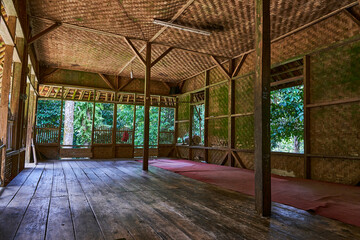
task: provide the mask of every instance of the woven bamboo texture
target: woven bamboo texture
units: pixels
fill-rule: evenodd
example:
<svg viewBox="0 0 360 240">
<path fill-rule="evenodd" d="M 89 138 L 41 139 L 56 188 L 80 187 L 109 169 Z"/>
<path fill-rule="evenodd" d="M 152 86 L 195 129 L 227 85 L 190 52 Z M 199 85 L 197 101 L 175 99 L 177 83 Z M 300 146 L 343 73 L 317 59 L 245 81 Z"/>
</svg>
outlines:
<svg viewBox="0 0 360 240">
<path fill-rule="evenodd" d="M 75 29 L 64 25 L 36 42 L 35 46 L 42 65 L 59 67 L 112 74 L 120 73 L 128 77 L 132 69 L 137 77 L 144 77 L 144 68 L 137 58 L 129 64 L 134 55 L 120 36 L 132 37 L 134 45 L 139 49 L 143 47 L 145 41 L 151 40 L 155 43 L 153 47 L 153 59 L 160 55 L 167 47 L 162 45 L 172 46 L 224 57 L 231 58 L 253 49 L 254 43 L 254 1 L 229 1 L 225 2 L 220 0 L 208 1 L 204 0 L 190 1 L 145 1 L 141 0 L 108 2 L 99 0 L 91 1 L 71 2 L 63 0 L 54 2 L 35 0 L 30 2 L 30 13 L 33 17 L 31 23 L 34 35 L 46 28 L 55 21 L 66 23 L 95 30 L 100 30 L 111 34 L 103 34 Z M 356 0 L 330 0 L 325 2 L 321 0 L 308 1 L 304 0 L 286 1 L 276 0 L 271 2 L 271 35 L 274 39 L 349 4 Z M 303 34 L 295 34 L 288 39 L 274 45 L 273 61 L 287 59 L 291 55 L 303 52 L 304 48 L 315 48 L 333 40 L 345 38 L 358 32 L 349 18 L 343 14 L 339 14 L 327 20 Z M 178 81 L 191 76 L 205 69 L 215 65 L 208 56 L 195 54 L 178 49 L 175 49 L 154 67 L 152 73 L 153 78 L 169 81 Z M 153 19 L 158 19 L 210 31 L 210 37 L 169 28 L 165 28 L 159 32 L 163 28 L 152 23 Z"/>
</svg>

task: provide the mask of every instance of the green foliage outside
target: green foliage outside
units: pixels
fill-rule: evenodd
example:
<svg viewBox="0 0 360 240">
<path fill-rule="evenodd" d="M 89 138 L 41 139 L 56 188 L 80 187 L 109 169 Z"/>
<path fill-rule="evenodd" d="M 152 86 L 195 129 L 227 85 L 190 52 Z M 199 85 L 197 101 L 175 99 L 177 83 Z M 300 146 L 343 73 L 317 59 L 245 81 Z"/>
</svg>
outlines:
<svg viewBox="0 0 360 240">
<path fill-rule="evenodd" d="M 74 134 L 73 145 L 87 145 L 91 144 L 92 121 L 93 109 L 93 103 L 83 102 L 75 102 L 74 109 Z M 96 122 L 100 122 L 102 120 L 98 118 Z M 63 119 L 64 121 L 64 116 Z"/>
<path fill-rule="evenodd" d="M 58 127 L 60 123 L 61 107 L 61 101 L 57 100 L 40 100 L 38 101 L 37 114 L 37 127 L 40 127 L 45 125 L 49 126 L 50 125 L 54 127 Z"/>
<path fill-rule="evenodd" d="M 124 105 L 121 104 L 117 105 L 117 129 L 120 130 L 125 130 L 132 131 L 133 129 L 134 108 L 134 105 Z"/>
<path fill-rule="evenodd" d="M 271 92 L 271 144 L 272 151 L 289 152 L 304 152 L 304 147 L 303 141 L 304 137 L 304 127 L 303 123 L 304 121 L 303 98 L 303 85 L 294 87 L 276 90 Z"/>
<path fill-rule="evenodd" d="M 205 114 L 205 105 L 203 104 L 199 105 L 195 105 L 194 108 L 193 113 L 193 117 L 192 132 L 193 136 L 197 135 L 198 136 L 201 138 L 201 144 L 204 144 L 204 132 Z"/>
<path fill-rule="evenodd" d="M 73 145 L 86 145 L 91 144 L 91 139 L 93 111 L 93 103 L 85 102 L 75 102 L 74 107 L 74 136 Z M 57 100 L 38 100 L 37 119 L 37 127 L 46 125 L 56 127 L 60 126 L 61 105 L 61 101 Z M 108 103 L 95 103 L 95 121 L 94 125 L 97 130 L 102 127 L 113 128 L 113 112 L 114 104 Z M 117 129 L 125 129 L 131 131 L 133 128 L 134 105 L 125 105 L 119 104 L 117 110 Z M 143 146 L 144 128 L 144 106 L 136 106 L 136 120 L 135 137 L 134 142 L 136 146 Z M 161 131 L 170 132 L 174 131 L 175 112 L 173 108 L 162 108 L 161 115 Z M 150 145 L 157 145 L 158 133 L 158 121 L 159 107 L 150 107 Z M 167 134 L 164 140 L 167 144 L 170 141 L 171 134 Z M 64 118 L 63 116 L 61 143 L 63 143 L 63 134 Z"/>
</svg>

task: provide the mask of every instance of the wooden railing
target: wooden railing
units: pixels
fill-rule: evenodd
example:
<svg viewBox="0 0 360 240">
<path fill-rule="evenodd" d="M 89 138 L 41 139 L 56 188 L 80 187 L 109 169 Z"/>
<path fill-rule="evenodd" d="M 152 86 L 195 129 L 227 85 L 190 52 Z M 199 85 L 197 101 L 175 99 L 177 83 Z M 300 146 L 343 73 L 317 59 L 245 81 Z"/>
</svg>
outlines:
<svg viewBox="0 0 360 240">
<path fill-rule="evenodd" d="M 131 129 L 117 129 L 116 132 L 116 144 L 132 144 L 133 132 L 133 130 Z"/>
<path fill-rule="evenodd" d="M 94 129 L 94 138 L 93 143 L 96 144 L 111 144 L 112 142 L 112 127 L 110 127 L 102 126 L 102 127 Z"/>
<path fill-rule="evenodd" d="M 39 144 L 54 144 L 58 143 L 59 137 L 59 128 L 57 127 L 52 126 L 48 125 L 43 125 L 45 126 L 36 127 L 36 143 Z"/>
</svg>

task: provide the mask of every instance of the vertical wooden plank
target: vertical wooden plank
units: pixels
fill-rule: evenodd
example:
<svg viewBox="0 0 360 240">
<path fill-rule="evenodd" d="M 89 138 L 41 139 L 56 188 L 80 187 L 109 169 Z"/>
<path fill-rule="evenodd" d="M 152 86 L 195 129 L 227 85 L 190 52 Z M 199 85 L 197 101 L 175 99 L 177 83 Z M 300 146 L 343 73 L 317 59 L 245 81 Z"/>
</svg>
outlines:
<svg viewBox="0 0 360 240">
<path fill-rule="evenodd" d="M 255 94 L 255 120 L 255 175 L 255 203 L 257 212 L 263 216 L 269 216 L 271 213 L 271 178 L 270 149 L 270 68 L 271 63 L 270 54 L 270 0 L 255 0 L 255 39 L 256 61 L 256 71 L 255 86 L 254 90 Z"/>
<path fill-rule="evenodd" d="M 27 78 L 29 70 L 28 65 L 28 44 L 25 38 L 22 57 L 22 62 L 20 86 L 19 95 L 20 96 L 18 106 L 18 113 L 15 119 L 16 123 L 16 144 L 15 148 L 20 149 L 22 144 L 22 140 L 24 132 L 22 127 L 24 122 L 25 98 L 24 98 L 26 91 L 26 86 Z M 29 28 L 27 16 L 27 5 L 25 0 L 19 0 L 18 3 L 19 19 L 23 27 L 24 35 L 29 36 L 28 32 Z"/>
<path fill-rule="evenodd" d="M 146 58 L 145 77 L 144 98 L 144 139 L 143 160 L 143 170 L 148 170 L 149 150 L 149 125 L 150 121 L 149 117 L 150 101 L 150 86 L 151 64 L 151 43 L 147 41 L 146 46 Z"/>
<path fill-rule="evenodd" d="M 192 137 L 193 139 L 193 118 L 194 106 L 190 104 L 193 102 L 193 97 L 191 93 L 190 95 L 189 112 L 190 113 L 189 120 L 189 146 L 188 150 L 189 154 L 189 160 L 192 160 L 193 158 L 193 151 L 191 147 L 193 144 Z"/>
<path fill-rule="evenodd" d="M 7 45 L 5 48 L 5 55 L 3 64 L 3 68 L 2 85 L 1 91 L 0 114 L 0 140 L 5 144 L 7 144 L 8 114 L 9 110 L 8 105 L 9 107 L 9 97 L 11 82 L 12 65 L 13 57 L 14 46 Z M 6 150 L 1 151 L 1 185 L 4 186 L 5 172 Z M 11 35 L 15 38 L 16 22 L 16 17 L 12 16 L 9 16 L 8 21 L 8 25 Z"/>
<path fill-rule="evenodd" d="M 117 157 L 116 156 L 116 139 L 117 123 L 117 105 L 115 102 L 114 106 L 113 117 L 113 123 L 112 140 L 112 144 L 113 158 Z"/>
<path fill-rule="evenodd" d="M 94 126 L 95 122 L 95 117 L 96 105 L 95 107 L 96 101 L 96 90 L 94 90 L 94 92 L 93 97 L 94 95 L 93 102 L 93 110 L 92 125 L 91 141 L 91 148 L 93 153 L 94 147 L 93 148 L 94 143 L 94 132 L 95 128 L 94 130 L 95 124 Z"/>
<path fill-rule="evenodd" d="M 230 163 L 230 164 L 233 168 L 235 165 L 235 159 L 232 153 L 232 149 L 236 148 L 235 147 L 235 118 L 231 117 L 233 116 L 231 115 L 235 113 L 235 82 L 231 77 L 228 82 L 228 149 L 229 147 L 228 154 L 228 159 Z M 229 72 L 232 73 L 233 71 L 234 65 L 234 61 L 232 58 L 229 62 Z"/>
<path fill-rule="evenodd" d="M 161 125 L 160 127 L 161 123 L 161 108 L 159 105 L 158 112 L 158 137 L 157 141 L 158 139 L 157 144 L 159 149 L 160 141 L 160 135 Z"/>
<path fill-rule="evenodd" d="M 306 55 L 303 60 L 304 66 L 304 98 L 304 174 L 305 178 L 310 179 L 311 179 L 311 160 L 309 156 L 307 155 L 311 154 L 310 145 L 310 109 L 306 106 L 311 103 L 310 102 L 310 56 Z"/>
<path fill-rule="evenodd" d="M 64 98 L 63 100 L 64 96 L 63 97 L 64 93 L 64 87 L 62 87 L 61 100 L 61 106 L 60 121 L 59 125 L 58 138 L 57 143 L 58 141 L 59 149 L 61 148 L 61 131 L 62 127 L 63 113 L 63 106 Z"/>
<path fill-rule="evenodd" d="M 27 127 L 26 146 L 25 158 L 25 162 L 29 163 L 30 161 L 31 145 L 31 141 L 33 134 L 33 115 L 36 114 L 32 111 L 34 111 L 34 92 L 35 91 L 31 90 L 29 96 L 29 110 Z"/>
<path fill-rule="evenodd" d="M 15 119 L 17 119 L 19 112 L 20 91 L 21 77 L 22 64 L 20 63 L 14 63 L 13 83 L 12 88 L 11 98 L 10 107 L 12 113 Z M 24 39 L 22 38 L 16 38 L 16 45 L 18 49 L 20 55 L 22 58 L 23 53 L 24 43 Z M 13 146 L 16 146 L 17 139 L 16 136 L 17 128 L 17 124 L 14 124 L 13 133 Z"/>
<path fill-rule="evenodd" d="M 136 102 L 137 94 L 134 94 L 134 108 L 133 123 L 132 138 L 132 157 L 134 157 L 134 152 L 135 148 L 134 144 L 136 143 L 134 143 L 135 139 L 135 135 L 136 119 L 136 105 L 137 107 Z"/>
<path fill-rule="evenodd" d="M 178 121 L 177 123 L 178 119 L 178 105 L 179 99 L 180 98 L 176 97 L 175 108 L 175 117 L 174 126 L 175 134 L 174 132 L 175 136 L 175 140 L 174 138 L 175 144 L 174 142 L 175 146 L 177 144 L 178 134 Z"/>
<path fill-rule="evenodd" d="M 210 82 L 210 72 L 208 69 L 205 73 L 205 87 L 206 87 L 204 91 L 205 102 L 204 103 L 204 118 L 205 116 L 204 125 L 204 146 L 207 147 L 208 147 L 209 143 L 208 142 L 208 128 L 209 106 L 209 88 L 206 86 L 209 86 Z M 209 162 L 208 149 L 205 149 L 204 156 L 204 160 L 207 162 Z"/>
</svg>

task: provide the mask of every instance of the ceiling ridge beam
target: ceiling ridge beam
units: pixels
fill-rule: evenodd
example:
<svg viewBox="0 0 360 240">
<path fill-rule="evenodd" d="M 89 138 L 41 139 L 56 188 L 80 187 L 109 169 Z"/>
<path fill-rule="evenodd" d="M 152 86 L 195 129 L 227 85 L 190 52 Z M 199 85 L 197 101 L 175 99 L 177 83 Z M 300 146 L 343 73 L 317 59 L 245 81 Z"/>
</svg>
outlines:
<svg viewBox="0 0 360 240">
<path fill-rule="evenodd" d="M 41 32 L 36 35 L 32 37 L 28 40 L 28 44 L 31 44 L 38 40 L 47 34 L 55 30 L 61 26 L 62 24 L 59 22 L 55 22 L 54 24 Z"/>
</svg>

